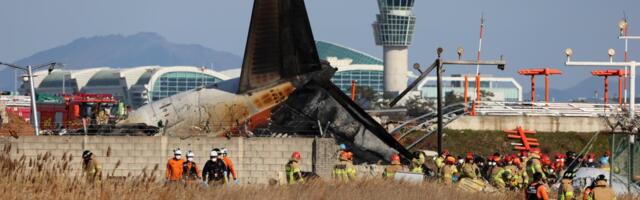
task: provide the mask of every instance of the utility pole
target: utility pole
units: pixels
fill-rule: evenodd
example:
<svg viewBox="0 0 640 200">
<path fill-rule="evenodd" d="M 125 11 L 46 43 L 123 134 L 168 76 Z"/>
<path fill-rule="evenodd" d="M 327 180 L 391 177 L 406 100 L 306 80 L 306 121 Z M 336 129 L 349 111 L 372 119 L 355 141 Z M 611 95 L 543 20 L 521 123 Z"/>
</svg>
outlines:
<svg viewBox="0 0 640 200">
<path fill-rule="evenodd" d="M 608 49 L 609 60 L 608 62 L 594 61 L 572 61 L 570 57 L 574 54 L 572 48 L 568 48 L 564 51 L 567 57 L 567 61 L 565 63 L 566 66 L 575 66 L 598 67 L 620 67 L 624 68 L 629 67 L 630 69 L 630 96 L 628 114 L 630 121 L 633 121 L 635 117 L 635 87 L 636 71 L 636 67 L 638 63 L 636 61 L 618 62 L 613 62 L 613 57 L 615 54 L 615 49 Z M 627 188 L 630 192 L 630 184 L 632 184 L 633 168 L 633 152 L 635 140 L 635 133 L 631 132 L 629 134 L 629 158 L 628 181 Z M 614 163 L 613 160 L 614 156 L 612 154 L 612 164 Z"/>
<path fill-rule="evenodd" d="M 49 75 L 54 69 L 54 67 L 62 64 L 54 62 L 40 65 L 34 67 L 30 65 L 26 66 L 20 66 L 13 64 L 0 62 L 0 65 L 3 65 L 26 72 L 29 80 L 30 88 L 31 110 L 31 114 L 32 124 L 35 131 L 35 135 L 38 136 L 40 135 L 38 115 L 37 107 L 36 102 L 36 96 L 34 82 L 33 77 L 33 71 L 45 67 L 49 67 L 48 70 Z"/>
</svg>

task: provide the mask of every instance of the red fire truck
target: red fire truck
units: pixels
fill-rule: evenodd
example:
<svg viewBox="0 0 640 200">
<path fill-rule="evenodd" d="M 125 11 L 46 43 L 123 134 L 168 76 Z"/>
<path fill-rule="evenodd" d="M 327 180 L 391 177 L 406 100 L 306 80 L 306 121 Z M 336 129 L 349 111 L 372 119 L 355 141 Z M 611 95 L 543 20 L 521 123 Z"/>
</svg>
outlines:
<svg viewBox="0 0 640 200">
<path fill-rule="evenodd" d="M 113 108 L 118 108 L 118 101 L 110 94 L 88 94 L 79 93 L 71 95 L 65 95 L 59 100 L 45 100 L 37 102 L 38 111 L 40 115 L 40 124 L 43 131 L 57 131 L 61 129 L 65 129 L 71 132 L 78 132 L 97 124 L 96 121 L 97 113 L 102 110 L 118 110 Z M 109 113 L 109 124 L 113 124 L 113 115 Z"/>
</svg>

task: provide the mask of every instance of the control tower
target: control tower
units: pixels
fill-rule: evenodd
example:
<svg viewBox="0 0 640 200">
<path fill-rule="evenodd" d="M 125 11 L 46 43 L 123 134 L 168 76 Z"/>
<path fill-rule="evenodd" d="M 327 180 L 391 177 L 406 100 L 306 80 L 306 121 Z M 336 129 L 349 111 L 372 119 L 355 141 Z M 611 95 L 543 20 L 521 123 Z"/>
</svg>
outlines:
<svg viewBox="0 0 640 200">
<path fill-rule="evenodd" d="M 407 87 L 408 79 L 408 47 L 412 41 L 412 36 L 414 32 L 416 19 L 412 12 L 414 0 L 377 0 L 380 12 L 377 16 L 377 20 L 373 24 L 375 40 L 377 45 L 383 46 L 384 58 L 384 97 L 392 97 L 397 95 Z"/>
</svg>

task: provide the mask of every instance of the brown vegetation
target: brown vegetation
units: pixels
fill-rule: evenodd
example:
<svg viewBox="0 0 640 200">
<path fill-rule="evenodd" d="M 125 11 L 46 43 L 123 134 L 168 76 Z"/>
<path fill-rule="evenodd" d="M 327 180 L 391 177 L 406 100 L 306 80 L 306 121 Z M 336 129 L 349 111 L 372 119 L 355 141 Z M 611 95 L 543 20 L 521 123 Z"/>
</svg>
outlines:
<svg viewBox="0 0 640 200">
<path fill-rule="evenodd" d="M 31 158 L 24 157 L 14 158 L 9 157 L 10 145 L 0 152 L 0 191 L 3 191 L 2 199 L 353 199 L 474 199 L 483 200 L 522 199 L 522 193 L 469 193 L 457 190 L 453 188 L 440 186 L 436 183 L 413 184 L 379 180 L 363 180 L 348 184 L 333 182 L 316 181 L 305 184 L 289 186 L 251 185 L 204 188 L 198 185 L 179 186 L 167 186 L 155 178 L 160 174 L 157 166 L 149 172 L 145 169 L 139 176 L 129 176 L 122 178 L 111 178 L 93 183 L 88 183 L 77 170 L 72 168 L 70 164 L 74 157 L 67 153 L 59 158 L 47 153 Z M 108 171 L 113 169 L 104 169 Z"/>
<path fill-rule="evenodd" d="M 1 124 L 0 127 L 0 136 L 10 136 L 17 137 L 25 135 L 34 135 L 34 130 L 31 125 L 27 122 L 26 122 L 20 117 L 13 113 L 9 112 L 7 112 L 8 119 L 8 123 L 6 124 Z"/>
</svg>

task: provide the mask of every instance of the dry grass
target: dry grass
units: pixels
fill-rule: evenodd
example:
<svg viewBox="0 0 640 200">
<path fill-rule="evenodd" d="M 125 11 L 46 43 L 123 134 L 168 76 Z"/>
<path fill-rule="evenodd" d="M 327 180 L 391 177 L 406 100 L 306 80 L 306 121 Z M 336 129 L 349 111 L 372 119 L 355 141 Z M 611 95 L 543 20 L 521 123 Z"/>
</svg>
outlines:
<svg viewBox="0 0 640 200">
<path fill-rule="evenodd" d="M 5 147 L 4 151 L 0 153 L 0 191 L 2 191 L 2 199 L 8 200 L 13 199 L 352 199 L 474 199 L 483 200 L 522 199 L 522 195 L 518 193 L 498 193 L 494 194 L 480 193 L 468 193 L 434 183 L 414 184 L 402 183 L 380 180 L 364 180 L 348 184 L 318 181 L 300 185 L 286 186 L 253 185 L 203 188 L 197 185 L 180 186 L 166 186 L 155 178 L 160 174 L 157 166 L 149 172 L 146 168 L 140 176 L 129 176 L 124 179 L 109 179 L 93 183 L 87 183 L 77 169 L 72 169 L 69 163 L 75 158 L 66 154 L 60 157 L 53 157 L 50 153 L 43 154 L 31 159 L 24 156 L 17 158 L 11 158 L 8 153 L 11 147 Z"/>
</svg>

